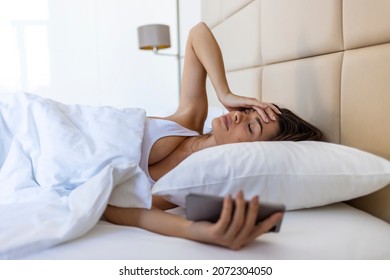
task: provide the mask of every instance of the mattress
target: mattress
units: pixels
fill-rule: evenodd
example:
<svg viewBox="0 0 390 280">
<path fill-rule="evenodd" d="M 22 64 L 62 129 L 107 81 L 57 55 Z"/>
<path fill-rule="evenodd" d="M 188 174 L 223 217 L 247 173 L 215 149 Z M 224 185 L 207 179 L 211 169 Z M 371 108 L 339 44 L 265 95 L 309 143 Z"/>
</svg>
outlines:
<svg viewBox="0 0 390 280">
<path fill-rule="evenodd" d="M 182 239 L 163 236 L 137 228 L 115 225 L 101 219 L 91 231 L 80 238 L 32 255 L 25 256 L 25 259 L 46 259 L 79 260 L 84 259 L 97 260 L 110 260 L 128 259 L 146 260 L 150 259 L 159 260 L 190 260 L 196 259 L 200 260 L 211 259 L 252 260 L 261 259 L 276 260 L 280 259 L 284 260 L 293 259 L 301 260 L 348 259 L 375 259 L 390 260 L 390 224 L 344 203 L 337 203 L 327 206 L 286 212 L 280 233 L 267 233 L 246 247 L 238 251 L 234 251 L 219 247 Z M 170 211 L 178 215 L 183 215 L 185 211 L 181 208 L 177 208 Z"/>
</svg>

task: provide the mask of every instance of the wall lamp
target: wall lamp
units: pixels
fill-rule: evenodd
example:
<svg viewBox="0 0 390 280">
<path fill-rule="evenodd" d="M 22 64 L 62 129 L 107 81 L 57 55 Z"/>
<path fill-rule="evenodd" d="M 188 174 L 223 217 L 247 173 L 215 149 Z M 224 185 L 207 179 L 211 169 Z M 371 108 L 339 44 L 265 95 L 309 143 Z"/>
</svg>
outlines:
<svg viewBox="0 0 390 280">
<path fill-rule="evenodd" d="M 144 25 L 137 28 L 138 34 L 138 38 L 139 48 L 142 50 L 153 50 L 156 54 L 159 49 L 171 48 L 170 35 L 170 30 L 168 25 L 158 24 L 150 24 L 148 25 Z"/>
<path fill-rule="evenodd" d="M 176 15 L 177 37 L 177 54 L 158 53 L 159 49 L 162 49 L 171 47 L 170 38 L 170 31 L 169 26 L 161 24 L 154 24 L 144 25 L 137 28 L 138 36 L 139 48 L 142 50 L 153 50 L 154 54 L 169 56 L 173 56 L 177 58 L 178 76 L 178 94 L 180 98 L 181 84 L 181 49 L 180 42 L 181 44 L 180 35 L 180 16 L 179 14 L 180 10 L 180 6 L 179 4 L 180 0 L 176 0 Z"/>
<path fill-rule="evenodd" d="M 160 24 L 149 24 L 147 25 L 139 26 L 137 29 L 138 35 L 138 39 L 139 49 L 144 50 L 153 50 L 154 54 L 168 56 L 173 56 L 177 58 L 178 70 L 178 90 L 180 95 L 181 85 L 181 78 L 180 45 L 180 30 L 178 25 L 178 54 L 161 53 L 157 52 L 161 49 L 169 48 L 171 47 L 170 34 L 170 30 L 168 25 Z"/>
</svg>

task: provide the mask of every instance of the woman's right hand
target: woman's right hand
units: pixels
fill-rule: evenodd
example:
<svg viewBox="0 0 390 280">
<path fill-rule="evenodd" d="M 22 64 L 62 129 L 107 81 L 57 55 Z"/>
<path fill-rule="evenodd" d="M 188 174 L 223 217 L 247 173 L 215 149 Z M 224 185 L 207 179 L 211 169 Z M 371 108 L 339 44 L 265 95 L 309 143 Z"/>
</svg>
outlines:
<svg viewBox="0 0 390 280">
<path fill-rule="evenodd" d="M 246 210 L 246 202 L 242 192 L 239 192 L 235 200 L 235 209 L 233 213 L 233 199 L 229 196 L 224 199 L 223 208 L 219 219 L 216 223 L 204 222 L 194 222 L 190 225 L 191 239 L 206 243 L 214 244 L 236 250 L 240 249 L 254 240 L 264 233 L 268 232 L 274 226 L 282 219 L 283 213 L 278 213 L 274 214 L 262 222 L 257 224 L 256 221 L 259 205 L 259 201 L 258 197 L 254 197 L 250 200 L 248 210 Z"/>
<path fill-rule="evenodd" d="M 271 119 L 272 120 L 276 120 L 275 114 L 281 114 L 280 110 L 274 105 L 270 103 L 262 102 L 255 98 L 248 97 L 235 94 L 230 91 L 224 94 L 219 94 L 218 97 L 220 101 L 228 111 L 247 109 L 255 109 L 259 114 L 264 121 L 267 122 Z"/>
</svg>

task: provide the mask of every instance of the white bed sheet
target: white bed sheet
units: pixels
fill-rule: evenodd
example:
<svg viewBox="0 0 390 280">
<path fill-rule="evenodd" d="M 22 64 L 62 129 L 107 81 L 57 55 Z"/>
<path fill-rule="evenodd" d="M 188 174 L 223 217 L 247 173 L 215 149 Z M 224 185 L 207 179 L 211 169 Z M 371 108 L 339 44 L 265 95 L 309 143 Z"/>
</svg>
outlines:
<svg viewBox="0 0 390 280">
<path fill-rule="evenodd" d="M 135 259 L 139 260 L 154 259 L 182 260 L 195 259 L 267 259 L 271 260 L 282 259 L 316 259 L 381 259 L 390 260 L 390 225 L 364 212 L 343 203 L 338 203 L 332 205 L 304 210 L 290 211 L 285 214 L 281 232 L 277 234 L 271 233 L 262 236 L 250 245 L 239 251 L 235 251 L 182 239 L 163 236 L 140 229 L 110 224 L 105 221 L 101 221 L 86 235 L 78 239 L 26 257 L 28 259 Z M 179 215 L 183 214 L 183 210 L 178 208 L 173 211 Z"/>
</svg>

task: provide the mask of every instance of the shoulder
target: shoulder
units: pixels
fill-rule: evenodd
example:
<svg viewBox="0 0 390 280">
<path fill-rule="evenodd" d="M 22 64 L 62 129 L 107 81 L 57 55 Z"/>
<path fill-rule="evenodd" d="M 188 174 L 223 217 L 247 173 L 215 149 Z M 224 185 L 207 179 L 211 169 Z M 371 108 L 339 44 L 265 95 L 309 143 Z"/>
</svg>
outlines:
<svg viewBox="0 0 390 280">
<path fill-rule="evenodd" d="M 207 111 L 205 112 L 199 112 L 198 114 L 191 109 L 192 110 L 178 110 L 173 114 L 169 116 L 162 118 L 167 120 L 172 121 L 190 130 L 195 131 L 201 134 L 203 133 L 204 125 L 207 115 Z"/>
</svg>

